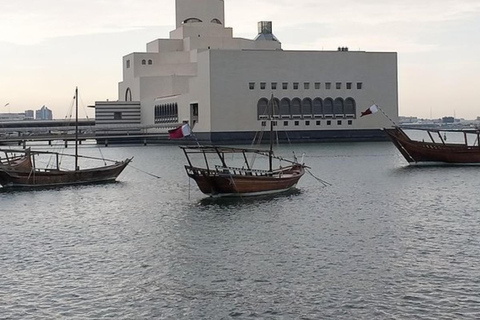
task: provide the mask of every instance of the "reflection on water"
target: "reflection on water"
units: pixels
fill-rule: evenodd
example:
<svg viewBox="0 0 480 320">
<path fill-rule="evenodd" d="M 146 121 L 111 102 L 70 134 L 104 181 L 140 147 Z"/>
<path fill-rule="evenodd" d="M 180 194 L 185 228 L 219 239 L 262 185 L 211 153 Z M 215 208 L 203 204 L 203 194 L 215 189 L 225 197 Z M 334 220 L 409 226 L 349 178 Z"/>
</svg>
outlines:
<svg viewBox="0 0 480 320">
<path fill-rule="evenodd" d="M 199 201 L 199 205 L 208 207 L 212 206 L 227 207 L 233 208 L 245 205 L 255 204 L 259 204 L 263 203 L 268 202 L 299 195 L 303 192 L 299 189 L 295 188 L 278 194 L 262 195 L 250 197 L 207 197 L 203 198 Z"/>
<path fill-rule="evenodd" d="M 252 319 L 477 319 L 480 312 L 480 198 L 475 196 L 478 185 L 477 167 L 410 167 L 391 143 L 348 143 L 342 144 L 297 145 L 276 150 L 281 155 L 306 152 L 305 161 L 315 175 L 333 184 L 326 188 L 306 174 L 291 193 L 251 198 L 208 198 L 185 176 L 183 152 L 175 146 L 113 147 L 101 149 L 106 158 L 121 159 L 135 155 L 134 166 L 161 178 L 156 178 L 129 167 L 120 175 L 118 183 L 37 190 L 0 192 L 0 318 L 5 319 Z M 82 154 L 94 154 L 98 149 L 83 146 Z"/>
</svg>

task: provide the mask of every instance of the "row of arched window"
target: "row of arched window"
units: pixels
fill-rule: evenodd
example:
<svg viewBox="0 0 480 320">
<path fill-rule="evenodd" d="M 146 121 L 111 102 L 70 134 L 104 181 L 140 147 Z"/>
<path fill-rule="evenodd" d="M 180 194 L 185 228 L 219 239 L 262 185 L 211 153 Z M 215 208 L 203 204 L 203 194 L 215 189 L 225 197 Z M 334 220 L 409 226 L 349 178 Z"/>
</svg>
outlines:
<svg viewBox="0 0 480 320">
<path fill-rule="evenodd" d="M 174 103 L 170 104 L 156 105 L 154 108 L 154 120 L 156 124 L 159 123 L 178 123 L 178 107 L 177 103 Z"/>
<path fill-rule="evenodd" d="M 258 119 L 265 119 L 272 115 L 276 118 L 356 118 L 356 101 L 352 98 L 335 98 L 337 99 L 329 98 L 321 99 L 323 98 L 303 98 L 305 99 L 295 98 L 291 99 L 287 98 L 279 99 L 274 97 L 273 104 L 273 114 L 272 111 L 272 106 L 267 98 L 262 98 L 258 101 L 257 110 Z"/>
<path fill-rule="evenodd" d="M 183 24 L 192 23 L 197 23 L 204 22 L 201 19 L 197 18 L 188 18 L 183 21 Z M 219 19 L 215 18 L 210 21 L 212 23 L 223 25 L 222 24 L 222 23 Z"/>
</svg>

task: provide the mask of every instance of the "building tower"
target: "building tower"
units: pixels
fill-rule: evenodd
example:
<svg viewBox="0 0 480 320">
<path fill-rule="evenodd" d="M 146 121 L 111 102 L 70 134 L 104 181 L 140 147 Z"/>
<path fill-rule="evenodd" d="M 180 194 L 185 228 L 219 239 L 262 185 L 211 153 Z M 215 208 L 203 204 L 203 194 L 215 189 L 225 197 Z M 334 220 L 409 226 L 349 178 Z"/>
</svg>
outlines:
<svg viewBox="0 0 480 320">
<path fill-rule="evenodd" d="M 222 25 L 225 25 L 225 19 L 224 0 L 176 0 L 176 29 L 187 23 L 214 23 Z"/>
</svg>

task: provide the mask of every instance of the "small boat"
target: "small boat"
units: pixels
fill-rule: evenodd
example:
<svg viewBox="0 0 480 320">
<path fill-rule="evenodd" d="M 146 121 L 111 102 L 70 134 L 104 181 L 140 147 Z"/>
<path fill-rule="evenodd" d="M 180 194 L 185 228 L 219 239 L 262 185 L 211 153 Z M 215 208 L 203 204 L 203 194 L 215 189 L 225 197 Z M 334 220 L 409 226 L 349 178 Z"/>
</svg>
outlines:
<svg viewBox="0 0 480 320">
<path fill-rule="evenodd" d="M 0 184 L 5 188 L 25 188 L 48 187 L 95 183 L 114 181 L 131 161 L 131 159 L 119 162 L 104 159 L 74 155 L 65 155 L 55 152 L 51 152 L 24 150 L 0 149 L 0 151 L 6 155 L 0 166 Z M 81 169 L 78 167 L 74 170 L 61 170 L 59 158 L 66 156 L 93 159 L 112 162 L 112 164 L 100 167 Z M 52 156 L 56 158 L 54 168 L 41 168 L 37 166 L 36 159 L 43 155 Z M 23 152 L 24 156 L 9 156 L 18 154 Z"/>
<path fill-rule="evenodd" d="M 107 160 L 107 159 L 82 156 L 78 155 L 78 88 L 75 92 L 76 108 L 76 126 L 75 155 L 70 155 L 62 154 L 57 152 L 35 151 L 28 149 L 22 150 L 0 149 L 3 156 L 0 156 L 0 185 L 4 188 L 23 188 L 52 187 L 115 181 L 116 179 L 132 160 L 132 158 L 121 161 Z M 79 158 L 93 159 L 103 161 L 106 165 L 98 167 L 80 169 L 78 162 Z M 74 168 L 71 170 L 65 170 L 60 168 L 60 157 L 74 157 Z M 40 167 L 36 160 L 42 156 L 54 159 L 52 167 Z M 107 162 L 112 162 L 108 166 Z"/>
<path fill-rule="evenodd" d="M 0 169 L 5 168 L 28 169 L 32 169 L 32 164 L 31 159 L 29 155 L 31 149 L 22 150 L 19 152 L 15 152 L 14 150 L 10 150 L 0 149 L 4 154 L 3 157 L 0 153 Z"/>
<path fill-rule="evenodd" d="M 274 99 L 272 98 L 269 104 L 270 118 L 270 146 L 269 150 L 227 147 L 223 146 L 181 146 L 189 163 L 185 167 L 188 176 L 196 182 L 200 190 L 205 194 L 215 197 L 254 196 L 281 193 L 295 188 L 299 180 L 304 174 L 307 167 L 296 160 L 289 160 L 275 155 L 273 151 L 273 141 L 274 137 L 273 128 Z M 264 165 L 265 169 L 254 169 L 253 165 L 257 155 L 268 159 L 268 166 Z M 205 167 L 193 166 L 191 156 L 199 153 L 205 162 Z M 227 165 L 227 154 L 231 159 L 235 155 L 239 155 L 242 166 L 231 166 Z M 217 165 L 210 165 L 212 153 L 217 159 Z M 273 162 L 276 158 L 281 164 L 274 169 Z M 252 159 L 249 163 L 248 155 L 252 155 Z M 287 166 L 281 166 L 282 162 L 286 162 Z"/>
<path fill-rule="evenodd" d="M 182 146 L 186 156 L 188 163 L 185 167 L 188 176 L 196 182 L 200 190 L 205 194 L 216 197 L 235 196 L 254 196 L 272 194 L 288 191 L 296 187 L 297 183 L 304 174 L 306 166 L 295 161 L 290 161 L 276 156 L 268 150 L 244 149 L 230 147 L 210 146 Z M 275 169 L 271 168 L 267 170 L 255 169 L 251 168 L 246 154 L 254 154 L 268 157 L 271 164 L 273 159 L 287 162 L 289 165 Z M 239 154 L 243 156 L 245 162 L 242 167 L 236 167 L 228 166 L 226 162 L 226 155 L 232 155 Z M 195 153 L 202 154 L 205 161 L 205 167 L 193 166 L 190 156 Z M 208 160 L 210 153 L 217 156 L 221 164 L 211 167 Z"/>
<path fill-rule="evenodd" d="M 415 129 L 426 131 L 432 142 L 428 142 L 412 140 L 400 127 L 396 126 L 393 128 L 385 128 L 384 130 L 397 148 L 409 163 L 434 163 L 461 164 L 480 164 L 480 144 L 479 146 L 480 131 L 476 129 L 474 130 L 448 130 L 426 129 Z M 464 138 L 464 143 L 447 143 L 445 137 L 440 134 L 443 132 L 454 132 L 463 134 Z M 468 145 L 468 136 L 474 137 L 475 141 L 473 145 Z M 435 141 L 434 135 L 437 134 L 440 142 Z"/>
</svg>

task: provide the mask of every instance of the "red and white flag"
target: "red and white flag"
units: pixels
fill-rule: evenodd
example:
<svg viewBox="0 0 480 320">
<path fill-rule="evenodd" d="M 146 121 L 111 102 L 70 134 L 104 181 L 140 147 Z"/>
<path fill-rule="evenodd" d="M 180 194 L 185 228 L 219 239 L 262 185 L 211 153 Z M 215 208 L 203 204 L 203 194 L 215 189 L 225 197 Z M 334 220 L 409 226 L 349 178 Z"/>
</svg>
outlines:
<svg viewBox="0 0 480 320">
<path fill-rule="evenodd" d="M 378 106 L 374 104 L 375 105 L 373 105 L 363 112 L 361 112 L 361 116 L 359 117 L 361 117 L 375 113 L 379 111 Z"/>
<path fill-rule="evenodd" d="M 191 135 L 191 130 L 189 125 L 188 124 L 184 124 L 174 129 L 168 131 L 170 140 L 171 139 L 178 139 Z"/>
</svg>

